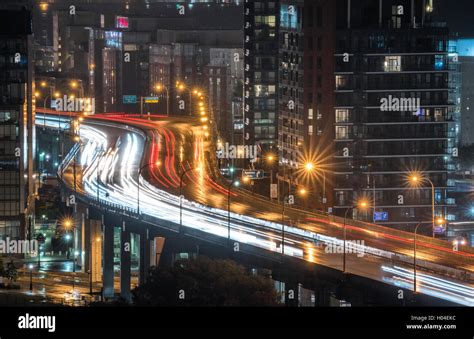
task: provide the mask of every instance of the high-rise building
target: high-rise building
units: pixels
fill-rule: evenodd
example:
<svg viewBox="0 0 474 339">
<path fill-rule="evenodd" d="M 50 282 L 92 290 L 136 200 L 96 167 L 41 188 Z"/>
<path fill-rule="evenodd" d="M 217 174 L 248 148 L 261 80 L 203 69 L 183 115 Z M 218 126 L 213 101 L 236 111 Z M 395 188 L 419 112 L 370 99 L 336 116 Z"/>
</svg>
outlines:
<svg viewBox="0 0 474 339">
<path fill-rule="evenodd" d="M 461 86 L 462 90 L 461 97 L 461 146 L 470 146 L 474 145 L 474 77 L 473 79 L 474 71 L 474 39 L 470 38 L 459 38 L 456 42 L 456 50 L 458 57 L 460 72 L 460 80 L 458 77 L 458 82 L 461 82 Z"/>
<path fill-rule="evenodd" d="M 365 197 L 371 202 L 369 211 L 354 209 L 354 217 L 371 221 L 411 231 L 420 220 L 431 226 L 432 218 L 432 182 L 434 186 L 435 216 L 447 217 L 447 210 L 453 202 L 449 204 L 447 193 L 452 182 L 449 178 L 453 171 L 448 167 L 455 155 L 449 130 L 454 119 L 449 99 L 448 30 L 444 24 L 431 22 L 431 14 L 434 10 L 432 1 L 416 0 L 399 1 L 381 0 L 358 1 L 337 0 L 336 70 L 335 75 L 336 104 L 334 108 L 336 152 L 334 158 L 337 169 L 335 175 L 335 212 L 343 215 L 358 199 Z M 425 179 L 418 188 L 409 186 L 408 177 L 414 171 Z M 431 227 L 425 227 L 425 232 L 431 234 Z M 444 230 L 435 228 L 433 232 Z"/>
<path fill-rule="evenodd" d="M 334 84 L 335 2 L 329 0 L 307 1 L 303 0 L 293 1 L 282 0 L 280 7 L 279 54 L 279 142 L 280 164 L 283 174 L 278 178 L 289 182 L 290 178 L 297 177 L 297 181 L 292 179 L 293 183 L 310 187 L 310 207 L 326 211 L 332 211 L 331 165 L 333 152 L 334 128 L 334 107 L 335 103 Z M 305 173 L 305 164 L 311 164 L 313 168 Z"/>
<path fill-rule="evenodd" d="M 277 127 L 278 119 L 277 115 L 278 71 L 278 38 L 279 16 L 279 1 L 244 1 L 244 56 L 245 60 L 244 71 L 244 138 L 246 144 L 259 144 L 263 150 L 276 150 L 277 144 Z"/>
<path fill-rule="evenodd" d="M 34 117 L 34 89 L 32 47 L 32 26 L 31 13 L 26 7 L 14 9 L 3 9 L 0 5 L 0 149 L 0 237 L 5 238 L 20 239 L 29 238 L 32 234 L 34 218 L 34 150 L 35 140 Z"/>
<path fill-rule="evenodd" d="M 225 141 L 235 145 L 241 143 L 241 140 L 235 140 L 233 126 L 235 123 L 232 112 L 233 100 L 241 97 L 243 81 L 243 60 L 242 49 L 238 48 L 210 48 L 210 62 L 204 69 L 205 86 L 208 88 L 209 102 L 213 119 L 215 119 L 220 136 L 225 137 Z"/>
<path fill-rule="evenodd" d="M 453 219 L 448 210 L 456 205 L 448 193 L 453 183 L 452 176 L 456 168 L 459 111 L 455 104 L 457 94 L 450 89 L 449 83 L 455 81 L 450 64 L 454 55 L 450 55 L 448 29 L 444 24 L 431 22 L 431 13 L 435 10 L 432 1 L 414 0 L 399 1 L 383 0 L 292 1 L 282 0 L 280 4 L 279 33 L 279 132 L 280 166 L 301 184 L 309 185 L 311 193 L 317 197 L 310 200 L 320 209 L 342 215 L 360 199 L 365 197 L 370 203 L 370 209 L 364 211 L 354 208 L 353 217 L 411 231 L 420 220 L 431 224 L 433 214 L 430 180 L 434 185 L 435 215 Z M 407 181 L 410 172 L 418 172 L 425 180 L 420 187 L 410 187 Z M 312 163 L 312 171 L 305 171 L 305 163 Z"/>
</svg>

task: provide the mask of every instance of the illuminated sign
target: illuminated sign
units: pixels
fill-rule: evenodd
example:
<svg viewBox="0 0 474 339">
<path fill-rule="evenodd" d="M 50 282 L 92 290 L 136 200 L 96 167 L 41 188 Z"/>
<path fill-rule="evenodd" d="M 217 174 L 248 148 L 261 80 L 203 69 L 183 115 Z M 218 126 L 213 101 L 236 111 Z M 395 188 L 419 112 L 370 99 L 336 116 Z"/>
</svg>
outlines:
<svg viewBox="0 0 474 339">
<path fill-rule="evenodd" d="M 147 97 L 143 98 L 144 102 L 148 104 L 155 104 L 159 103 L 159 98 L 157 97 Z"/>
<path fill-rule="evenodd" d="M 129 27 L 129 21 L 128 17 L 118 16 L 116 18 L 116 27 L 122 29 L 128 29 Z"/>
<path fill-rule="evenodd" d="M 373 219 L 375 221 L 388 221 L 388 212 L 374 212 Z"/>
<path fill-rule="evenodd" d="M 136 104 L 137 102 L 137 96 L 135 95 L 124 95 L 123 98 L 123 103 L 126 104 Z"/>
</svg>

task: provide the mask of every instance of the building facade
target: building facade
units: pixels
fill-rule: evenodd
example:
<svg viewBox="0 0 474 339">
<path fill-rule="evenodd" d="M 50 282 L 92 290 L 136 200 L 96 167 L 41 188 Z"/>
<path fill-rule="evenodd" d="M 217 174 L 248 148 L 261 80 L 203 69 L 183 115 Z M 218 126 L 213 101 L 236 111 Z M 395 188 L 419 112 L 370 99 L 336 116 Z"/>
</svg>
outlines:
<svg viewBox="0 0 474 339">
<path fill-rule="evenodd" d="M 444 25 L 431 22 L 431 14 L 434 9 L 431 1 L 418 0 L 396 1 L 385 0 L 361 1 L 339 0 L 337 6 L 336 70 L 335 75 L 336 104 L 334 108 L 336 150 L 333 162 L 338 165 L 335 175 L 335 212 L 341 216 L 362 197 L 370 201 L 370 209 L 365 211 L 353 208 L 354 217 L 412 231 L 417 222 L 432 223 L 432 198 L 430 180 L 434 186 L 435 216 L 447 218 L 447 209 L 453 205 L 447 200 L 452 170 L 448 167 L 455 155 L 449 127 L 453 121 L 452 104 L 449 100 L 448 30 Z M 409 176 L 417 172 L 424 180 L 420 187 L 410 187 Z M 441 234 L 445 231 L 441 228 L 432 232 Z M 431 228 L 427 227 L 425 233 L 431 234 Z"/>
<path fill-rule="evenodd" d="M 23 239 L 32 237 L 34 217 L 34 150 L 35 140 L 34 117 L 34 74 L 31 12 L 25 9 L 0 10 L 0 157 L 0 238 Z"/>
<path fill-rule="evenodd" d="M 332 163 L 334 132 L 334 118 L 333 109 L 335 105 L 334 80 L 335 2 L 326 0 L 310 1 L 282 1 L 280 7 L 279 56 L 279 139 L 280 179 L 288 181 L 290 177 L 298 177 L 294 182 L 309 188 L 310 201 L 307 206 L 332 213 Z M 305 171 L 305 164 L 312 164 L 312 171 Z"/>
<path fill-rule="evenodd" d="M 244 139 L 246 144 L 253 145 L 260 145 L 263 151 L 276 151 L 277 141 L 277 131 L 278 119 L 277 115 L 278 71 L 278 29 L 280 25 L 279 20 L 279 1 L 244 1 L 244 56 L 245 60 L 244 71 Z"/>
</svg>

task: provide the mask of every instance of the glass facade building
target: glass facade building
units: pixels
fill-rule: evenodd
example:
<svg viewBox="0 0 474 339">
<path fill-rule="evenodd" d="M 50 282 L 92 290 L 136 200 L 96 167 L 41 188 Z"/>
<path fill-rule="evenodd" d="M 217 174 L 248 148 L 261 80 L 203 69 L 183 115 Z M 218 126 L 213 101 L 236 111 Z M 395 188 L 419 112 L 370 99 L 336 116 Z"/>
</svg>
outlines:
<svg viewBox="0 0 474 339">
<path fill-rule="evenodd" d="M 398 228 L 413 231 L 413 227 L 420 221 L 432 224 L 432 190 L 428 179 L 434 184 L 435 217 L 447 217 L 447 208 L 453 206 L 453 201 L 449 200 L 447 193 L 452 182 L 450 178 L 455 169 L 449 166 L 457 155 L 455 149 L 455 136 L 450 129 L 455 118 L 449 91 L 449 31 L 443 24 L 431 22 L 431 14 L 434 8 L 423 1 L 361 1 L 339 0 L 338 5 L 335 82 L 336 98 L 335 115 L 336 151 L 333 162 L 339 164 L 335 176 L 335 209 L 337 214 L 344 214 L 345 210 L 361 198 L 365 198 L 371 202 L 369 211 L 354 210 L 355 217 L 370 221 L 377 216 L 383 216 L 375 222 Z M 409 187 L 408 176 L 413 172 L 419 172 L 426 180 L 418 187 Z M 444 233 L 444 229 L 435 229 L 434 232 Z"/>
<path fill-rule="evenodd" d="M 0 10 L 0 237 L 24 238 L 32 228 L 32 218 L 31 213 L 34 204 L 33 169 L 34 128 L 33 95 L 33 67 L 31 47 L 32 43 L 31 16 L 28 10 Z"/>
</svg>

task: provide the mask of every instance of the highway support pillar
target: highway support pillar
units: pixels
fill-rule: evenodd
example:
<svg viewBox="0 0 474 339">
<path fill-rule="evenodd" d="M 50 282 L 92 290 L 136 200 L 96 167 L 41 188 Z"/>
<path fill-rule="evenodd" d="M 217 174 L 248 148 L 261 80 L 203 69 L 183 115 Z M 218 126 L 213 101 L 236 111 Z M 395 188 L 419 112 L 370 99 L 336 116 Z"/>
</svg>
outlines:
<svg viewBox="0 0 474 339">
<path fill-rule="evenodd" d="M 285 283 L 285 302 L 286 306 L 293 307 L 298 307 L 299 305 L 299 284 L 295 283 Z"/>
<path fill-rule="evenodd" d="M 89 274 L 92 274 L 92 283 L 102 282 L 102 253 L 103 255 L 102 247 L 103 243 L 102 234 L 102 220 L 89 220 L 89 226 L 88 245 L 90 249 L 90 253 L 88 262 L 89 266 L 88 268 Z"/>
<path fill-rule="evenodd" d="M 131 235 L 129 230 L 127 230 L 125 220 L 122 224 L 121 241 L 121 250 L 120 273 L 120 296 L 129 302 L 131 301 L 131 294 L 130 290 L 131 282 Z"/>
<path fill-rule="evenodd" d="M 103 224 L 103 235 L 104 233 L 103 242 L 104 257 L 103 260 L 103 298 L 110 298 L 114 297 L 114 228 L 113 224 L 108 223 L 106 217 Z"/>
<path fill-rule="evenodd" d="M 145 283 L 147 277 L 151 262 L 150 257 L 150 246 L 149 231 L 147 228 L 145 234 L 140 234 L 140 260 L 139 281 L 139 285 Z"/>
<path fill-rule="evenodd" d="M 151 251 L 150 252 L 151 257 L 150 258 L 150 265 L 153 266 L 157 267 L 159 266 L 163 251 L 165 242 L 165 238 L 160 237 L 156 237 L 152 240 L 150 240 Z"/>
</svg>

